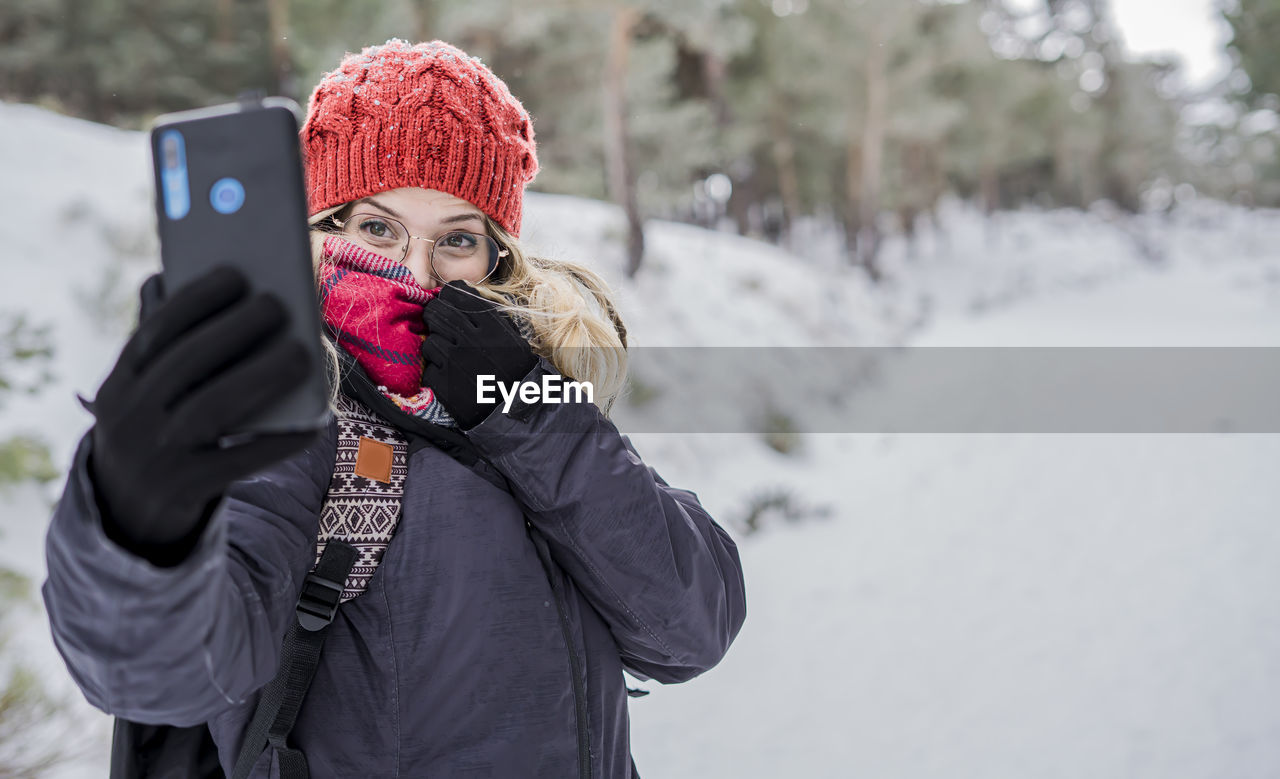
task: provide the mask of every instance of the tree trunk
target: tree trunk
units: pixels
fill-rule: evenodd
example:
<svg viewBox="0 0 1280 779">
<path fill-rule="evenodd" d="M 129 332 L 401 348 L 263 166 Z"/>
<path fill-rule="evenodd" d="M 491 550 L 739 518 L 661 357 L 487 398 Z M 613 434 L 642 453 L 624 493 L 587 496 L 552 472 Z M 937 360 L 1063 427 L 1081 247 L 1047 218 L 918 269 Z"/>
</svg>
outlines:
<svg viewBox="0 0 1280 779">
<path fill-rule="evenodd" d="M 861 138 L 856 129 L 856 118 L 852 115 L 849 120 L 849 135 L 845 158 L 844 193 L 844 203 L 841 211 L 845 240 L 845 249 L 850 263 L 858 264 L 858 237 L 861 230 L 863 177 L 862 172 L 863 156 Z"/>
<path fill-rule="evenodd" d="M 902 185 L 897 210 L 899 221 L 906 243 L 908 257 L 916 257 L 917 222 L 920 214 L 929 208 L 932 183 L 930 179 L 929 144 L 924 141 L 915 140 L 904 142 L 899 152 Z"/>
<path fill-rule="evenodd" d="M 936 143 L 929 146 L 927 155 L 929 188 L 928 195 L 924 209 L 928 216 L 935 234 L 940 232 L 941 227 L 938 212 L 938 206 L 946 192 L 948 187 L 943 156 L 943 150 L 940 143 Z"/>
<path fill-rule="evenodd" d="M 628 57 L 632 41 L 633 30 L 639 19 L 639 11 L 623 4 L 615 9 L 611 24 L 609 46 L 603 82 L 604 145 L 608 184 L 611 199 L 623 208 L 628 222 L 627 263 L 626 272 L 629 277 L 634 277 L 640 267 L 644 250 L 643 222 L 639 213 L 635 189 L 635 175 L 628 158 L 629 142 L 625 95 Z"/>
<path fill-rule="evenodd" d="M 862 146 L 859 229 L 857 244 L 858 262 L 865 267 L 873 281 L 879 281 L 881 274 L 876 262 L 880 241 L 877 219 L 880 208 L 880 193 L 888 109 L 887 76 L 887 35 L 882 23 L 872 37 L 867 59 L 866 90 L 866 111 L 861 133 Z"/>
<path fill-rule="evenodd" d="M 747 197 L 746 188 L 750 182 L 741 180 L 736 182 L 728 204 L 728 210 L 739 235 L 747 237 L 750 233 L 750 226 L 749 209 L 752 201 Z"/>
<path fill-rule="evenodd" d="M 289 30 L 289 13 L 288 0 L 267 0 L 268 20 L 268 29 L 276 94 L 298 99 L 296 77 L 293 69 L 290 44 L 288 40 Z"/>
<path fill-rule="evenodd" d="M 63 0 L 61 5 L 62 17 L 67 22 L 63 25 L 61 33 L 66 62 L 58 67 L 65 73 L 65 83 L 60 85 L 63 98 L 73 114 L 101 123 L 109 123 L 114 117 L 109 115 L 97 83 L 98 68 L 90 60 L 86 50 L 91 34 L 85 27 L 85 0 Z"/>
<path fill-rule="evenodd" d="M 722 131 L 730 124 L 732 117 L 732 111 L 725 94 L 725 87 L 727 80 L 727 64 L 724 59 L 710 52 L 702 52 L 702 66 L 703 76 L 717 129 Z"/>
<path fill-rule="evenodd" d="M 979 175 L 984 214 L 989 217 L 997 211 L 1000 207 L 999 179 L 995 162 L 990 158 L 984 158 L 980 164 Z"/>
<path fill-rule="evenodd" d="M 1050 124 L 1050 145 L 1053 163 L 1053 174 L 1050 186 L 1053 197 L 1054 205 L 1060 207 L 1078 205 L 1078 193 L 1071 164 L 1071 154 L 1060 124 L 1055 122 Z"/>
<path fill-rule="evenodd" d="M 777 170 L 779 194 L 782 202 L 783 216 L 783 229 L 789 236 L 792 223 L 799 216 L 801 209 L 800 189 L 794 142 L 792 138 L 785 110 L 785 103 L 781 96 L 775 93 L 770 101 L 769 117 L 770 121 L 771 149 L 774 164 Z"/>
<path fill-rule="evenodd" d="M 215 35 L 216 42 L 223 45 L 233 44 L 235 31 L 234 18 L 234 0 L 216 0 L 215 5 L 216 30 Z"/>
<path fill-rule="evenodd" d="M 1104 72 L 1106 80 L 1105 90 L 1098 102 L 1104 113 L 1104 130 L 1102 146 L 1101 168 L 1105 195 L 1120 208 L 1134 214 L 1139 210 L 1138 183 L 1130 180 L 1123 163 L 1125 155 L 1130 151 L 1125 148 L 1125 136 L 1126 132 L 1121 80 L 1123 76 L 1112 58 L 1119 56 L 1114 49 L 1104 46 L 1102 50 L 1105 59 Z"/>
<path fill-rule="evenodd" d="M 417 0 L 408 4 L 412 20 L 411 24 L 415 41 L 424 42 L 440 37 L 437 33 L 437 14 L 433 0 Z"/>
</svg>

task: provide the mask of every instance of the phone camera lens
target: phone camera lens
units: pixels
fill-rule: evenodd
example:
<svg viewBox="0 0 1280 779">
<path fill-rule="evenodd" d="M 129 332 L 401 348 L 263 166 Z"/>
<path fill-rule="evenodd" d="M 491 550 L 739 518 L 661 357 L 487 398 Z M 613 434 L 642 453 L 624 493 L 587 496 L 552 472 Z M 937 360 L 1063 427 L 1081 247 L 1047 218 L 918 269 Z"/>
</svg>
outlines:
<svg viewBox="0 0 1280 779">
<path fill-rule="evenodd" d="M 233 214 L 243 206 L 245 199 L 245 191 L 243 186 L 236 178 L 226 177 L 215 182 L 210 191 L 210 202 L 215 211 L 224 214 Z"/>
<path fill-rule="evenodd" d="M 164 157 L 166 167 L 170 169 L 176 168 L 178 164 L 178 151 L 176 138 L 171 137 L 167 137 L 164 142 Z"/>
</svg>

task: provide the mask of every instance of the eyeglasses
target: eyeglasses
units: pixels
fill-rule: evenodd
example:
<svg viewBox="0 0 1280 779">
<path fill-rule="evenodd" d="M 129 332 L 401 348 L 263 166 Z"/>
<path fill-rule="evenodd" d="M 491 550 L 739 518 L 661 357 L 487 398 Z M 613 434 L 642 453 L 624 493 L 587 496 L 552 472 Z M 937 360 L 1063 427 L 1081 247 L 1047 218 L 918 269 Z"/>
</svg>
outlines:
<svg viewBox="0 0 1280 779">
<path fill-rule="evenodd" d="M 432 239 L 410 234 L 406 227 L 397 220 L 386 216 L 362 212 L 354 214 L 344 220 L 334 217 L 332 221 L 347 239 L 375 253 L 402 264 L 407 256 L 411 240 L 428 241 L 431 245 L 429 260 L 432 273 L 443 285 L 455 280 L 464 280 L 475 285 L 486 280 L 497 270 L 500 258 L 509 256 L 510 250 L 501 248 L 491 236 L 464 231 L 451 231 Z"/>
</svg>

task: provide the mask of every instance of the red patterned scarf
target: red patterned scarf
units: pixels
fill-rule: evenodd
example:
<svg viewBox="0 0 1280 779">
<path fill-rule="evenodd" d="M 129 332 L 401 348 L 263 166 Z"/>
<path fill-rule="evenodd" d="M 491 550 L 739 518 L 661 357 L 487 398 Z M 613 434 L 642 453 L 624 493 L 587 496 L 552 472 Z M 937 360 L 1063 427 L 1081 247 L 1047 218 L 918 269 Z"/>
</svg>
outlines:
<svg viewBox="0 0 1280 779">
<path fill-rule="evenodd" d="M 421 386 L 423 366 L 420 348 L 427 333 L 422 319 L 423 307 L 440 291 L 423 289 L 406 266 L 373 253 L 337 236 L 326 236 L 318 277 L 322 314 L 341 346 L 351 353 L 382 391 L 407 412 L 441 424 L 455 425 L 429 388 Z"/>
</svg>

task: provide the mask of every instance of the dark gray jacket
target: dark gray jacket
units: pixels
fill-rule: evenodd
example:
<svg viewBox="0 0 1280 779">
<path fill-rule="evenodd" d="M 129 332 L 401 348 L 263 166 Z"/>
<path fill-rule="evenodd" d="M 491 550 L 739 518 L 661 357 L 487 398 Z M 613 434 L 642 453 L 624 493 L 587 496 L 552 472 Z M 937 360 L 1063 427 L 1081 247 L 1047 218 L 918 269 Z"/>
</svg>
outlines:
<svg viewBox="0 0 1280 779">
<path fill-rule="evenodd" d="M 430 444 L 411 444 L 401 520 L 367 592 L 340 608 L 291 741 L 306 754 L 313 777 L 632 777 L 624 667 L 640 678 L 680 683 L 714 666 L 723 657 L 745 618 L 744 582 L 736 545 L 703 509 L 694 493 L 668 486 L 593 404 L 538 405 L 521 415 L 496 412 L 466 435 L 487 461 L 469 468 Z M 88 702 L 108 713 L 141 722 L 187 725 L 209 722 L 225 770 L 230 772 L 261 687 L 272 678 L 301 584 L 313 564 L 320 509 L 334 468 L 336 422 L 315 447 L 232 486 L 191 557 L 175 568 L 157 568 L 105 538 L 86 467 L 91 437 L 83 437 L 47 536 L 48 578 L 42 589 L 56 645 Z M 277 776 L 269 751 L 258 761 L 253 777 Z M 534 542 L 544 538 L 551 562 L 549 578 Z M 535 381 L 552 367 L 542 358 L 526 379 Z"/>
</svg>

